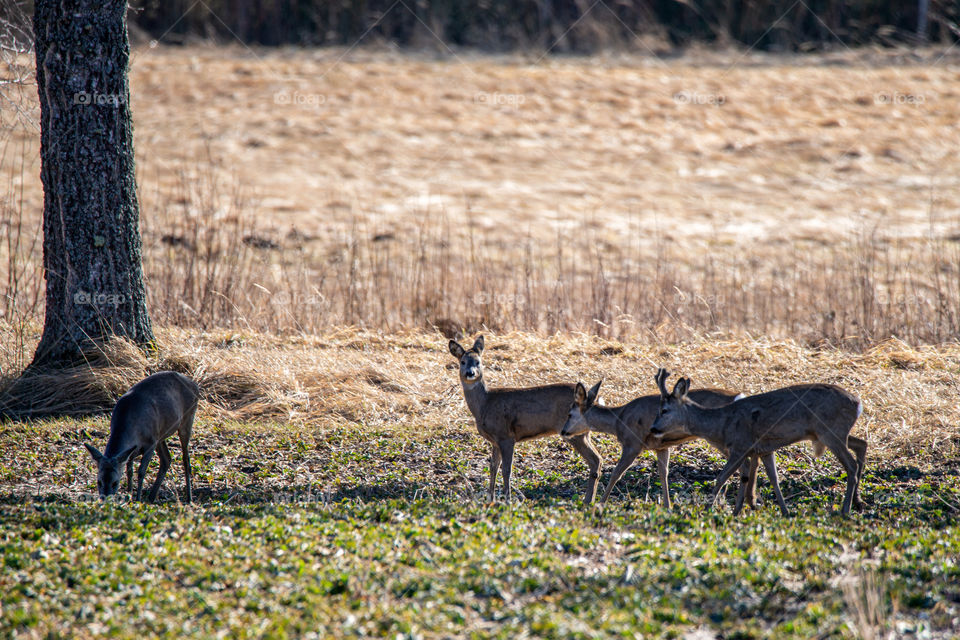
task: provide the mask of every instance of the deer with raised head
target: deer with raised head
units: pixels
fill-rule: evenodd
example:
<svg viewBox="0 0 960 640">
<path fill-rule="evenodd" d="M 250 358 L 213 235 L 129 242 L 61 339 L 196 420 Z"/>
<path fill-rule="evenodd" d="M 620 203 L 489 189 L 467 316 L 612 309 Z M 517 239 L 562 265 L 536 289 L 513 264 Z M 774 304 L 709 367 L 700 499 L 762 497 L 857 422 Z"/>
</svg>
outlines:
<svg viewBox="0 0 960 640">
<path fill-rule="evenodd" d="M 488 498 L 490 502 L 494 501 L 497 476 L 502 465 L 505 500 L 511 501 L 511 481 L 514 447 L 517 442 L 548 436 L 559 435 L 574 397 L 574 384 L 556 384 L 526 388 L 488 388 L 484 378 L 481 358 L 485 341 L 481 334 L 470 349 L 466 349 L 453 339 L 449 343 L 449 352 L 459 361 L 459 373 L 465 399 L 480 435 L 491 444 Z M 601 458 L 588 439 L 590 434 L 584 433 L 566 440 L 585 460 L 590 470 L 584 500 L 587 504 L 593 501 L 599 477 Z"/>
<path fill-rule="evenodd" d="M 650 431 L 653 438 L 663 438 L 678 431 L 704 439 L 727 454 L 727 462 L 717 477 L 710 505 L 715 503 L 720 490 L 735 470 L 753 455 L 762 459 L 782 513 L 789 516 L 779 485 L 774 453 L 777 449 L 801 441 L 812 441 L 816 457 L 830 449 L 847 473 L 847 483 L 841 513 L 848 516 L 852 506 L 860 511 L 859 483 L 865 462 L 867 442 L 849 434 L 862 412 L 862 404 L 858 398 L 841 388 L 830 384 L 801 384 L 747 397 L 724 407 L 708 408 L 697 403 L 688 393 L 690 379 L 682 379 L 670 394 L 661 386 L 661 405 L 659 414 Z"/>
<path fill-rule="evenodd" d="M 199 388 L 193 380 L 176 372 L 165 371 L 151 375 L 130 388 L 117 402 L 111 416 L 110 433 L 105 449 L 102 453 L 90 444 L 84 444 L 98 465 L 97 485 L 100 498 L 104 499 L 117 493 L 125 464 L 127 475 L 127 491 L 132 491 L 132 466 L 137 456 L 142 456 L 139 467 L 136 500 L 141 500 L 143 485 L 148 465 L 156 451 L 160 461 L 160 470 L 147 498 L 151 502 L 155 501 L 170 464 L 171 458 L 165 439 L 177 432 L 181 444 L 186 486 L 186 503 L 192 502 L 191 474 L 188 445 L 200 394 Z"/>
<path fill-rule="evenodd" d="M 639 397 L 624 405 L 617 407 L 605 407 L 596 402 L 602 380 L 588 390 L 579 381 L 575 389 L 574 401 L 561 432 L 564 437 L 571 437 L 590 431 L 605 433 L 616 437 L 621 447 L 621 454 L 604 492 L 601 503 L 607 502 L 614 487 L 643 450 L 653 450 L 657 453 L 658 470 L 661 486 L 661 505 L 671 509 L 668 475 L 671 448 L 692 440 L 696 437 L 680 432 L 668 434 L 661 438 L 651 438 L 650 429 L 660 410 L 660 395 L 648 395 Z M 743 396 L 737 392 L 715 389 L 701 389 L 690 392 L 690 396 L 703 406 L 717 407 L 728 405 Z M 756 508 L 754 489 L 757 466 L 757 461 L 752 459 L 743 465 L 737 508 L 738 513 L 745 500 L 752 508 Z M 670 374 L 662 367 L 654 378 L 658 387 L 662 387 Z"/>
</svg>

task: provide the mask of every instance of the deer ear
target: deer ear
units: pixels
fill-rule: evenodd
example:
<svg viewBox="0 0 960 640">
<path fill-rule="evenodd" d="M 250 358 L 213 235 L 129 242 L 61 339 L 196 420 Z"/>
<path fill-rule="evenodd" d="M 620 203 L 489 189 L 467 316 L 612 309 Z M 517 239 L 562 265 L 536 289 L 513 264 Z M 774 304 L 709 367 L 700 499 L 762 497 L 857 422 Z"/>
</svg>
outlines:
<svg viewBox="0 0 960 640">
<path fill-rule="evenodd" d="M 117 465 L 123 465 L 128 459 L 134 453 L 138 446 L 135 445 L 122 452 L 118 455 L 113 458 L 112 462 Z"/>
<path fill-rule="evenodd" d="M 484 348 L 484 338 L 482 334 L 476 339 L 472 349 L 481 355 Z"/>
<path fill-rule="evenodd" d="M 459 360 L 463 356 L 465 352 L 464 348 L 456 341 L 451 339 L 449 342 L 448 347 L 450 352 L 455 358 Z"/>
<path fill-rule="evenodd" d="M 587 393 L 587 400 L 588 404 L 592 405 L 596 401 L 599 391 L 601 385 L 603 380 L 602 379 L 594 385 Z"/>
<path fill-rule="evenodd" d="M 678 399 L 679 399 L 686 395 L 687 391 L 689 390 L 689 386 L 690 382 L 689 378 L 680 378 L 676 384 L 673 391 L 673 396 Z"/>
<path fill-rule="evenodd" d="M 91 455 L 95 462 L 99 464 L 104 456 L 97 449 L 88 443 L 84 443 L 84 445 Z"/>
<path fill-rule="evenodd" d="M 574 396 L 575 402 L 578 406 L 582 406 L 586 401 L 587 394 L 586 390 L 584 386 L 581 382 L 577 382 L 575 387 L 575 391 Z"/>
</svg>

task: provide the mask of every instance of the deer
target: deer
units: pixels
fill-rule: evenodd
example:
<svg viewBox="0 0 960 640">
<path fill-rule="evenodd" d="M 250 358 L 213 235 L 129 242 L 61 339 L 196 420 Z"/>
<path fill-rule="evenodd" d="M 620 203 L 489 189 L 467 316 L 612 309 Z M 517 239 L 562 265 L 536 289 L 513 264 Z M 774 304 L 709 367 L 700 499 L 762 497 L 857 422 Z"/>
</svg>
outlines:
<svg viewBox="0 0 960 640">
<path fill-rule="evenodd" d="M 466 404 L 473 417 L 480 436 L 490 443 L 488 503 L 494 502 L 497 477 L 502 465 L 504 494 L 507 503 L 511 502 L 511 483 L 514 449 L 516 443 L 543 437 L 559 435 L 574 397 L 574 384 L 555 384 L 525 388 L 487 388 L 481 358 L 484 348 L 484 338 L 481 334 L 470 349 L 466 349 L 453 339 L 449 341 L 448 350 L 459 363 L 459 376 Z M 589 440 L 589 432 L 565 439 L 583 458 L 590 468 L 584 500 L 586 505 L 593 502 L 599 477 L 601 458 Z"/>
<path fill-rule="evenodd" d="M 621 454 L 602 496 L 601 505 L 607 502 L 615 485 L 633 464 L 640 453 L 645 450 L 654 450 L 657 455 L 658 470 L 661 486 L 661 504 L 668 509 L 672 508 L 668 479 L 670 452 L 671 448 L 696 438 L 680 432 L 671 433 L 660 439 L 651 439 L 650 428 L 658 414 L 660 406 L 660 395 L 647 395 L 639 397 L 624 405 L 616 407 L 605 407 L 596 402 L 603 379 L 588 390 L 580 381 L 576 385 L 573 404 L 561 432 L 563 437 L 571 437 L 590 431 L 605 433 L 616 437 L 621 447 Z M 758 463 L 754 458 L 743 464 L 736 513 L 740 511 L 745 499 L 751 508 L 756 509 L 755 482 Z M 717 389 L 700 389 L 690 392 L 691 397 L 703 406 L 714 407 L 725 406 L 740 399 L 744 396 L 736 392 Z M 660 368 L 654 378 L 658 386 L 663 386 L 669 375 L 666 369 Z"/>
<path fill-rule="evenodd" d="M 192 502 L 191 470 L 188 447 L 200 394 L 199 386 L 187 376 L 171 371 L 163 371 L 151 375 L 134 385 L 117 401 L 111 416 L 109 438 L 102 453 L 89 443 L 83 443 L 98 466 L 97 488 L 101 501 L 117 493 L 125 464 L 127 475 L 127 491 L 132 492 L 132 468 L 135 459 L 141 456 L 135 500 L 141 501 L 143 484 L 149 462 L 156 452 L 160 461 L 160 469 L 148 495 L 149 502 L 155 502 L 171 461 L 171 457 L 165 440 L 176 432 L 181 444 L 186 486 L 186 503 Z"/>
<path fill-rule="evenodd" d="M 717 477 L 709 506 L 713 507 L 721 489 L 732 474 L 747 458 L 758 456 L 762 459 L 783 517 L 789 517 L 789 512 L 780 490 L 774 452 L 783 447 L 800 441 L 812 441 L 816 458 L 829 448 L 847 473 L 847 484 L 840 514 L 849 516 L 851 506 L 861 511 L 863 505 L 859 495 L 859 484 L 866 458 L 867 442 L 849 434 L 863 410 L 863 404 L 856 396 L 835 385 L 818 383 L 800 384 L 746 397 L 724 407 L 707 408 L 689 396 L 689 378 L 680 380 L 671 394 L 661 385 L 660 411 L 650 430 L 653 439 L 662 439 L 678 431 L 704 439 L 727 455 L 727 462 Z"/>
</svg>

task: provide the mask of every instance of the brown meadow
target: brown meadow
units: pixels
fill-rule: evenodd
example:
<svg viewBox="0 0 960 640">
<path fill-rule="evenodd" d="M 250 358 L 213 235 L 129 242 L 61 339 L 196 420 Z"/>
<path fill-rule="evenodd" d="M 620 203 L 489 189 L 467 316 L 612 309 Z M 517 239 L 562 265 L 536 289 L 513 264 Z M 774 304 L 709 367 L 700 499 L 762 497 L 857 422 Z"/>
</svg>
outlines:
<svg viewBox="0 0 960 640">
<path fill-rule="evenodd" d="M 957 55 L 935 51 L 911 53 L 871 51 L 790 58 L 743 54 L 696 54 L 670 61 L 634 56 L 564 58 L 401 55 L 383 51 L 304 51 L 158 47 L 134 50 L 131 83 L 150 308 L 156 324 L 296 333 L 341 326 L 398 329 L 582 331 L 612 338 L 694 339 L 708 332 L 740 332 L 862 349 L 892 336 L 912 343 L 953 341 L 960 329 L 960 215 L 954 205 L 959 195 Z M 7 188 L 0 262 L 7 322 L 35 321 L 42 301 L 37 234 L 41 203 L 34 96 L 26 89 L 18 112 L 5 108 L 1 173 Z"/>
</svg>

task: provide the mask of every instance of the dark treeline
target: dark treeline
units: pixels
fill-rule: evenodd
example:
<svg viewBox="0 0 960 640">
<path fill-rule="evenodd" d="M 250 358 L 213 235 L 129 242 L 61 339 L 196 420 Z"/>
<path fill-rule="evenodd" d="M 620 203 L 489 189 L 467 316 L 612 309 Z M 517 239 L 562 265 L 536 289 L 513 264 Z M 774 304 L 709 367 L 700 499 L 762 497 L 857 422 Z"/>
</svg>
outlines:
<svg viewBox="0 0 960 640">
<path fill-rule="evenodd" d="M 806 51 L 867 44 L 915 44 L 924 37 L 933 42 L 955 41 L 960 2 L 940 0 L 652 0 L 540 0 L 484 0 L 469 2 L 454 0 L 204 0 L 133 0 L 130 21 L 145 31 L 147 36 L 170 44 L 200 38 L 264 45 L 351 45 L 361 39 L 365 43 L 390 43 L 404 47 L 453 46 L 496 51 L 530 49 L 585 53 L 607 48 L 681 47 L 695 42 L 752 46 L 765 51 Z"/>
<path fill-rule="evenodd" d="M 256 45 L 320 45 L 389 44 L 407 48 L 469 47 L 487 51 L 544 50 L 560 53 L 590 53 L 606 48 L 659 52 L 696 43 L 711 45 L 740 45 L 773 52 L 815 51 L 868 44 L 887 46 L 956 42 L 960 36 L 960 0 L 598 0 L 340 0 L 130 0 L 131 40 L 154 39 L 167 44 L 187 43 L 198 39 Z M 32 0 L 0 0 L 0 46 L 27 44 Z"/>
</svg>

